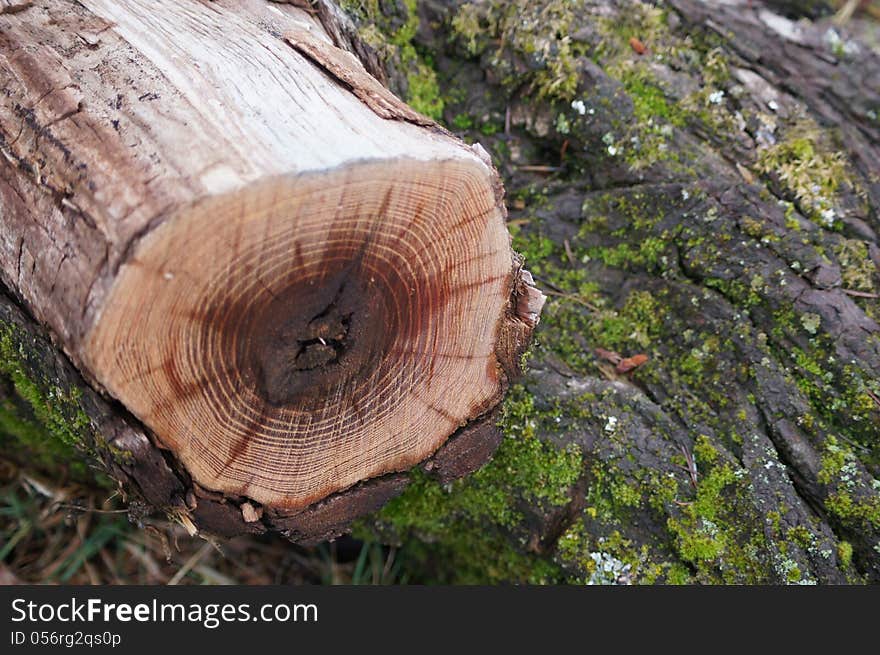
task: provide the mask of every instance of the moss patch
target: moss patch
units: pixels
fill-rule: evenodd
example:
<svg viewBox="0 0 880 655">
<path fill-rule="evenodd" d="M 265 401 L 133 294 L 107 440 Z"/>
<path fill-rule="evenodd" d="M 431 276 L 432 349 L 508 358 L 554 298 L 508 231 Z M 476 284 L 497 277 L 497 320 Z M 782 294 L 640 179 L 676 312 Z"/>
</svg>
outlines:
<svg viewBox="0 0 880 655">
<path fill-rule="evenodd" d="M 80 394 L 78 389 L 67 391 L 50 382 L 35 379 L 30 376 L 27 362 L 28 354 L 14 326 L 0 326 L 0 374 L 9 380 L 16 394 L 25 404 L 32 414 L 33 419 L 23 414 L 22 409 L 10 399 L 0 400 L 0 437 L 13 441 L 24 448 L 34 462 L 46 470 L 57 470 L 59 463 L 81 478 L 86 477 L 88 470 L 77 450 L 88 450 L 91 423 L 79 404 Z"/>
<path fill-rule="evenodd" d="M 445 581 L 484 583 L 504 581 L 537 582 L 559 581 L 561 575 L 554 565 L 545 559 L 513 548 L 500 529 L 516 529 L 524 519 L 520 502 L 548 508 L 565 506 L 571 500 L 571 491 L 583 470 L 582 454 L 575 446 L 561 450 L 539 439 L 538 432 L 558 430 L 556 417 L 565 412 L 564 407 L 542 412 L 536 409 L 534 400 L 522 386 L 515 386 L 505 401 L 501 425 L 504 432 L 503 441 L 491 462 L 467 478 L 443 486 L 422 473 L 413 473 L 412 483 L 402 495 L 389 502 L 374 518 L 380 532 L 393 540 L 402 540 L 410 536 L 417 536 L 425 543 L 417 549 L 428 560 L 440 556 L 460 563 L 455 567 L 444 567 L 445 574 L 453 577 Z M 481 559 L 474 553 L 485 552 L 493 553 Z M 490 559 L 494 566 L 484 567 Z"/>
<path fill-rule="evenodd" d="M 768 564 L 762 555 L 766 545 L 763 532 L 750 528 L 757 522 L 748 509 L 737 501 L 743 490 L 738 488 L 748 483 L 729 462 L 723 461 L 707 437 L 700 437 L 695 444 L 694 453 L 698 469 L 704 472 L 697 482 L 694 500 L 684 504 L 680 518 L 671 517 L 667 524 L 681 557 L 695 568 L 697 578 L 703 581 L 744 582 L 757 582 L 766 579 Z"/>
<path fill-rule="evenodd" d="M 837 221 L 835 197 L 841 186 L 849 180 L 843 155 L 831 149 L 820 129 L 809 119 L 803 118 L 789 128 L 782 140 L 759 151 L 756 167 L 760 172 L 775 177 L 784 188 L 790 199 L 795 201 L 803 213 L 819 225 L 828 228 L 835 226 Z"/>
<path fill-rule="evenodd" d="M 440 92 L 437 77 L 432 58 L 415 47 L 414 40 L 419 27 L 418 0 L 404 0 L 392 3 L 383 3 L 378 0 L 342 0 L 341 5 L 360 27 L 360 36 L 368 44 L 374 48 L 388 65 L 403 72 L 406 80 L 405 99 L 415 110 L 435 120 L 441 120 L 445 102 Z"/>
<path fill-rule="evenodd" d="M 851 447 L 830 435 L 826 440 L 821 460 L 822 466 L 817 479 L 829 487 L 830 492 L 826 502 L 827 508 L 845 525 L 851 529 L 873 531 L 880 530 L 880 485 L 875 481 L 869 486 L 865 483 L 856 464 L 857 459 Z"/>
<path fill-rule="evenodd" d="M 568 0 L 548 0 L 540 3 L 528 0 L 515 0 L 511 2 L 467 3 L 460 7 L 452 21 L 453 31 L 473 55 L 491 51 L 491 62 L 508 92 L 519 91 L 534 95 L 535 99 L 568 102 L 574 98 L 578 88 L 578 77 L 576 61 L 579 51 L 572 38 L 575 3 Z M 519 60 L 526 58 L 530 63 L 524 72 Z"/>
</svg>

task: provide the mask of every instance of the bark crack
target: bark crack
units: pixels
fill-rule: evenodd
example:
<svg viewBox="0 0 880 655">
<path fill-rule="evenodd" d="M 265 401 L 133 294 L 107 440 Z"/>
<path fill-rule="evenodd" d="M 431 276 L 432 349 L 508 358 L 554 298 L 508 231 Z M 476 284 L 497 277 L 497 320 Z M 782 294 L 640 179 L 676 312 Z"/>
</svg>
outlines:
<svg viewBox="0 0 880 655">
<path fill-rule="evenodd" d="M 310 33 L 308 29 L 296 27 L 286 30 L 283 38 L 289 45 L 319 68 L 332 79 L 348 89 L 371 110 L 383 119 L 403 121 L 430 128 L 448 135 L 448 132 L 434 121 L 412 109 L 385 87 L 365 69 L 360 61 L 351 53 L 326 42 Z"/>
</svg>

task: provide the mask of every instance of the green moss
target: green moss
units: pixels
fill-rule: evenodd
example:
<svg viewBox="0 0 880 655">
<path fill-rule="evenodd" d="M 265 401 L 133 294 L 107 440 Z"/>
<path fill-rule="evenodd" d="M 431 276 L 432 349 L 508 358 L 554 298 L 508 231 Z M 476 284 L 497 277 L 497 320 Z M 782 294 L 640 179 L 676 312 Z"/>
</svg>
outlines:
<svg viewBox="0 0 880 655">
<path fill-rule="evenodd" d="M 611 248 L 599 247 L 593 248 L 588 251 L 591 258 L 600 259 L 606 266 L 610 266 L 622 268 L 628 264 L 637 264 L 641 263 L 639 255 L 639 251 L 628 243 L 623 243 Z"/>
<path fill-rule="evenodd" d="M 533 95 L 535 99 L 567 102 L 575 98 L 578 82 L 576 59 L 578 52 L 570 37 L 574 15 L 571 0 L 545 0 L 538 2 L 527 0 L 514 0 L 507 3 L 464 3 L 458 10 L 451 23 L 454 32 L 472 54 L 481 54 L 497 44 L 490 61 L 503 85 L 509 92 L 522 91 Z M 524 57 L 533 63 L 525 73 L 516 65 L 516 60 Z"/>
<path fill-rule="evenodd" d="M 683 112 L 675 105 L 668 102 L 663 91 L 652 79 L 649 73 L 643 68 L 629 67 L 620 74 L 620 80 L 632 100 L 634 116 L 638 122 L 647 124 L 652 121 L 663 121 L 679 127 L 684 125 L 685 121 Z"/>
<path fill-rule="evenodd" d="M 482 24 L 484 15 L 476 5 L 471 3 L 466 3 L 460 6 L 452 20 L 451 25 L 455 34 L 465 42 L 468 51 L 472 54 L 479 54 L 481 38 L 484 34 L 484 28 Z"/>
<path fill-rule="evenodd" d="M 803 350 L 799 348 L 793 348 L 792 350 L 797 366 L 802 370 L 811 374 L 816 377 L 823 379 L 823 381 L 829 382 L 834 378 L 831 373 L 825 372 L 820 362 Z"/>
<path fill-rule="evenodd" d="M 698 461 L 707 465 L 714 465 L 718 459 L 718 452 L 712 444 L 710 439 L 705 435 L 699 435 L 695 441 L 693 452 Z"/>
<path fill-rule="evenodd" d="M 663 161 L 673 170 L 692 176 L 698 175 L 693 164 L 700 155 L 688 148 L 668 146 L 675 127 L 691 126 L 720 146 L 726 142 L 734 142 L 739 132 L 738 118 L 725 101 L 725 89 L 730 79 L 730 67 L 717 38 L 691 30 L 685 35 L 669 28 L 664 10 L 649 3 L 639 2 L 623 2 L 613 14 L 600 17 L 596 24 L 602 38 L 593 56 L 611 76 L 621 81 L 633 103 L 633 119 L 622 142 L 628 146 L 623 155 L 633 169 L 641 169 Z M 653 65 L 658 61 L 684 72 L 693 80 L 702 80 L 702 85 L 681 98 L 671 97 L 670 92 L 681 89 L 665 89 L 666 84 L 654 76 Z M 637 39 L 649 49 L 645 55 L 635 56 L 630 39 Z"/>
<path fill-rule="evenodd" d="M 841 568 L 848 569 L 852 563 L 853 547 L 848 541 L 840 541 L 837 547 L 837 555 Z"/>
<path fill-rule="evenodd" d="M 841 275 L 844 288 L 858 291 L 871 292 L 875 290 L 877 270 L 869 255 L 867 244 L 862 241 L 854 239 L 842 239 L 840 243 L 835 249 L 841 269 Z"/>
<path fill-rule="evenodd" d="M 704 48 L 705 54 L 702 59 L 702 65 L 701 70 L 704 84 L 711 87 L 721 87 L 731 79 L 729 62 L 723 51 L 720 47 L 710 47 Z"/>
<path fill-rule="evenodd" d="M 407 76 L 408 86 L 407 102 L 417 111 L 433 119 L 438 121 L 443 117 L 444 101 L 439 89 L 436 72 L 433 68 L 422 62 L 417 62 L 413 71 L 409 72 Z"/>
<path fill-rule="evenodd" d="M 362 39 L 376 50 L 386 63 L 404 72 L 407 79 L 406 100 L 415 110 L 439 122 L 442 117 L 445 102 L 441 93 L 431 57 L 419 52 L 413 41 L 419 28 L 418 0 L 407 0 L 395 5 L 384 5 L 378 0 L 342 0 L 341 5 L 360 27 L 359 31 Z"/>
<path fill-rule="evenodd" d="M 653 72 L 652 63 L 657 60 L 674 61 L 677 67 L 685 62 L 680 53 L 688 48 L 688 44 L 669 30 L 664 10 L 643 2 L 625 2 L 613 15 L 600 17 L 596 23 L 601 39 L 593 55 L 607 73 L 621 83 L 632 104 L 632 118 L 623 122 L 621 137 L 608 146 L 621 153 L 632 169 L 639 170 L 664 162 L 676 171 L 690 174 L 694 172 L 688 163 L 691 154 L 681 148 L 671 148 L 669 143 L 675 128 L 684 126 L 693 121 L 698 114 L 705 114 L 716 122 L 711 104 L 706 100 L 714 90 L 707 88 L 699 105 L 695 106 L 671 98 L 664 85 Z M 630 39 L 636 39 L 648 48 L 648 54 L 638 56 L 634 54 Z M 711 71 L 720 70 L 720 55 L 716 54 L 708 67 Z"/>
<path fill-rule="evenodd" d="M 669 510 L 673 505 L 680 491 L 680 486 L 678 477 L 671 473 L 662 473 L 658 471 L 651 470 L 643 473 L 641 482 L 645 487 L 647 491 L 647 498 L 649 505 L 658 515 Z"/>
<path fill-rule="evenodd" d="M 375 19 L 380 14 L 379 5 L 379 0 L 339 0 L 339 5 L 349 14 L 353 16 Z"/>
<path fill-rule="evenodd" d="M 684 559 L 700 566 L 717 559 L 729 548 L 728 533 L 719 529 L 716 521 L 719 509 L 725 504 L 722 495 L 723 489 L 735 481 L 732 468 L 726 466 L 716 469 L 698 484 L 696 500 L 685 508 L 684 516 L 680 519 L 670 518 L 667 525 L 676 538 L 679 551 Z"/>
<path fill-rule="evenodd" d="M 674 585 L 684 585 L 692 583 L 692 578 L 686 566 L 680 563 L 678 563 L 671 566 L 667 578 L 668 583 Z"/>
<path fill-rule="evenodd" d="M 820 225 L 830 228 L 836 224 L 835 197 L 843 183 L 853 186 L 849 180 L 843 155 L 832 151 L 826 143 L 820 130 L 811 120 L 803 118 L 788 130 L 784 138 L 777 143 L 759 151 L 756 167 L 762 173 L 774 176 L 782 185 L 804 214 Z"/>
<path fill-rule="evenodd" d="M 857 459 L 851 447 L 830 435 L 825 442 L 821 457 L 821 467 L 817 479 L 831 489 L 825 503 L 829 511 L 848 527 L 859 530 L 875 530 L 880 528 L 880 490 L 874 487 L 869 487 L 863 483 L 857 464 Z"/>
<path fill-rule="evenodd" d="M 561 450 L 538 438 L 538 434 L 559 430 L 557 419 L 563 415 L 577 415 L 578 407 L 558 407 L 541 412 L 537 409 L 534 400 L 522 386 L 515 386 L 505 401 L 501 425 L 504 435 L 502 442 L 492 461 L 467 478 L 443 486 L 422 473 L 413 473 L 411 485 L 399 496 L 388 503 L 375 517 L 379 529 L 400 539 L 412 533 L 431 545 L 432 552 L 463 561 L 481 549 L 493 554 L 477 560 L 474 570 L 462 569 L 456 573 L 456 581 L 499 581 L 506 575 L 508 581 L 536 581 L 547 579 L 554 567 L 545 560 L 502 547 L 501 528 L 514 529 L 524 520 L 517 502 L 550 508 L 565 506 L 571 499 L 571 491 L 583 471 L 582 453 L 574 446 Z M 479 571 L 489 559 L 500 564 L 496 571 Z"/>
<path fill-rule="evenodd" d="M 22 416 L 22 412 L 12 402 L 0 400 L 0 439 L 4 452 L 13 453 L 18 457 L 26 458 L 28 465 L 38 470 L 50 472 L 57 472 L 59 465 L 70 466 L 77 477 L 82 477 L 86 472 L 85 466 L 79 462 L 68 445 L 52 437 L 43 426 Z"/>
<path fill-rule="evenodd" d="M 635 248 L 628 243 L 622 243 L 610 248 L 602 247 L 589 248 L 588 253 L 590 257 L 601 260 L 605 265 L 620 268 L 640 267 L 649 270 L 656 270 L 670 245 L 667 240 L 657 237 L 646 237 Z"/>
<path fill-rule="evenodd" d="M 785 208 L 785 225 L 788 230 L 795 232 L 799 232 L 802 230 L 800 222 L 796 215 L 796 208 L 794 204 L 788 201 L 783 201 Z"/>
<path fill-rule="evenodd" d="M 627 540 L 616 530 L 606 537 L 591 538 L 583 522 L 577 522 L 560 537 L 557 547 L 557 558 L 569 568 L 578 572 L 572 582 L 591 584 L 617 584 L 631 582 L 639 576 L 641 560 L 639 551 L 634 548 L 631 541 Z"/>
<path fill-rule="evenodd" d="M 0 403 L 0 432 L 7 439 L 14 439 L 45 467 L 52 469 L 62 463 L 80 477 L 85 477 L 87 469 L 75 452 L 77 448 L 87 451 L 91 429 L 91 423 L 79 404 L 80 393 L 78 389 L 67 391 L 50 382 L 33 379 L 28 372 L 26 351 L 13 326 L 0 326 L 0 375 L 10 380 L 16 393 L 28 406 L 37 422 L 24 417 L 15 405 L 7 400 Z"/>
<path fill-rule="evenodd" d="M 445 580 L 459 584 L 488 584 L 511 583 L 548 584 L 561 580 L 562 576 L 557 566 L 547 560 L 536 555 L 519 552 L 504 538 L 496 539 L 490 538 L 471 532 L 454 538 L 446 550 L 449 557 L 442 560 L 454 573 Z"/>
<path fill-rule="evenodd" d="M 463 113 L 459 113 L 454 117 L 453 121 L 453 125 L 460 130 L 465 130 L 470 129 L 473 125 L 473 119 L 468 115 Z"/>
<path fill-rule="evenodd" d="M 620 311 L 607 310 L 598 313 L 588 322 L 596 344 L 606 348 L 620 349 L 624 351 L 646 347 L 659 335 L 665 314 L 664 309 L 656 297 L 648 291 L 634 291 L 627 297 Z"/>
<path fill-rule="evenodd" d="M 835 345 L 829 335 L 821 333 L 821 321 L 818 315 L 808 313 L 799 316 L 790 305 L 774 312 L 774 326 L 771 331 L 773 341 L 772 350 L 780 361 L 789 363 L 788 371 L 812 407 L 815 417 L 803 417 L 811 425 L 819 417 L 825 430 L 832 430 L 865 447 L 860 455 L 866 464 L 877 461 L 880 456 L 880 423 L 877 419 L 877 405 L 872 396 L 880 393 L 880 383 L 869 376 L 856 364 L 839 362 L 834 354 Z M 810 338 L 805 342 L 802 335 L 806 335 Z M 803 348 L 792 343 L 804 344 Z"/>
<path fill-rule="evenodd" d="M 698 480 L 694 499 L 683 506 L 680 515 L 668 518 L 667 526 L 674 539 L 678 554 L 696 569 L 698 579 L 704 581 L 744 582 L 765 580 L 767 574 L 765 537 L 758 521 L 738 499 L 743 492 L 744 482 L 730 463 L 724 462 L 707 437 L 699 437 L 695 445 L 694 453 L 701 476 Z"/>
<path fill-rule="evenodd" d="M 592 533 L 597 528 L 592 522 L 580 520 L 572 524 L 558 539 L 555 558 L 571 575 L 567 582 L 586 584 L 654 584 L 660 582 L 683 584 L 691 579 L 686 569 L 677 561 L 670 562 L 659 557 L 648 543 L 637 547 L 619 530 L 615 529 L 598 536 Z"/>
<path fill-rule="evenodd" d="M 742 229 L 744 232 L 753 238 L 759 239 L 765 234 L 765 227 L 763 223 L 750 217 L 746 216 L 741 219 Z"/>
<path fill-rule="evenodd" d="M 422 540 L 409 538 L 401 552 L 405 558 L 407 571 L 418 576 L 419 580 L 426 583 L 453 584 L 550 584 L 565 581 L 565 575 L 556 564 L 536 554 L 522 551 L 513 546 L 509 538 L 489 529 L 480 530 L 477 526 L 458 522 L 438 536 Z M 366 539 L 375 539 L 375 533 L 363 521 L 355 528 L 354 535 Z"/>
<path fill-rule="evenodd" d="M 752 309 L 729 335 L 749 341 L 749 315 L 759 324 L 777 307 L 768 295 L 776 281 L 760 270 L 725 270 L 724 241 L 742 237 L 716 209 L 705 210 L 706 226 L 682 235 L 669 207 L 639 201 L 637 192 L 589 193 L 580 230 L 563 247 L 543 233 L 535 208 L 547 198 L 539 190 L 512 190 L 519 213 L 511 226 L 515 245 L 550 297 L 537 335 L 537 354 L 556 356 L 577 373 L 615 377 L 614 367 L 595 355 L 596 346 L 617 351 L 623 356 L 645 352 L 651 359 L 626 378 L 667 390 L 658 396 L 665 412 L 681 416 L 713 437 L 698 437 L 693 448 L 699 470 L 696 490 L 684 472 L 641 472 L 623 452 L 618 460 L 603 453 L 601 465 L 590 461 L 584 526 L 579 520 L 560 540 L 556 559 L 567 572 L 578 568 L 587 582 L 596 568 L 592 556 L 605 552 L 648 579 L 658 574 L 637 566 L 640 553 L 626 552 L 627 518 L 653 511 L 670 532 L 657 540 L 667 549 L 673 542 L 686 567 L 672 562 L 663 571 L 667 581 L 708 581 L 799 580 L 809 572 L 792 549 L 805 548 L 814 535 L 803 525 L 764 537 L 765 523 L 755 507 L 756 493 L 730 454 L 712 445 L 721 443 L 738 455 L 757 415 L 730 388 L 732 376 L 750 386 L 761 382 L 740 363 L 743 349 L 724 334 L 713 335 L 721 321 L 704 326 L 692 319 L 719 297 L 705 289 L 693 293 L 694 310 L 679 300 L 681 276 L 673 244 L 711 276 L 707 284 L 724 294 L 738 309 Z M 706 131 L 694 122 L 718 121 L 737 107 L 730 84 L 729 66 L 721 51 L 668 32 L 662 11 L 650 9 L 647 16 L 627 17 L 628 3 L 607 13 L 602 45 L 594 53 L 569 42 L 567 52 L 556 45 L 575 30 L 536 33 L 534 17 L 554 2 L 530 3 L 471 3 L 461 7 L 453 22 L 460 42 L 500 79 L 508 93 L 546 100 L 542 119 L 570 140 L 568 158 L 578 157 L 584 121 L 571 106 L 572 95 L 546 81 L 563 70 L 549 61 L 558 55 L 592 56 L 619 81 L 632 102 L 632 118 L 607 130 L 633 168 L 665 158 L 664 150 L 680 151 L 677 127 Z M 459 530 L 471 535 L 473 526 L 481 523 L 491 535 L 498 529 L 521 535 L 526 510 L 507 501 L 520 493 L 498 482 L 454 484 L 444 488 L 425 478 L 423 505 L 412 504 L 403 514 L 423 516 L 424 521 L 396 517 L 397 527 L 417 529 L 436 545 L 452 543 L 451 531 Z M 824 402 L 829 413 L 845 411 L 830 408 L 827 375 L 837 375 L 842 365 L 829 361 L 831 350 L 821 339 L 823 326 L 816 316 L 791 311 L 774 344 L 760 343 L 765 354 L 789 366 L 787 374 L 800 381 L 816 411 L 804 412 L 798 423 L 820 435 L 827 426 L 817 407 Z M 638 295 L 614 289 L 606 293 L 596 284 L 633 276 L 602 269 L 602 265 L 669 279 L 672 295 L 665 295 L 658 280 L 640 286 Z M 694 80 L 693 70 L 700 67 L 704 86 L 685 103 L 678 95 L 693 90 L 652 72 L 660 60 Z M 756 215 L 738 221 L 742 232 L 761 242 L 776 241 L 782 235 Z M 478 130 L 481 119 L 460 112 L 452 122 L 457 129 Z M 522 398 L 522 407 L 509 416 L 550 415 Z M 650 48 L 646 56 L 635 55 L 628 38 L 636 37 Z M 544 432 L 540 417 L 536 427 L 516 419 L 523 434 Z M 777 542 L 789 545 L 793 557 L 776 560 Z M 792 230 L 799 228 L 794 202 L 785 214 Z M 779 162 L 804 155 L 795 144 L 791 153 L 778 150 Z M 869 386 L 853 397 L 860 417 Z M 625 115 L 629 103 L 619 96 L 608 101 Z M 519 478 L 523 462 L 502 451 Z M 693 185 L 681 193 L 685 202 L 699 195 Z M 832 154 L 820 137 L 813 152 Z M 519 26 L 511 22 L 513 12 L 528 14 Z M 599 544 L 599 537 L 609 538 L 618 550 Z M 626 409 L 620 408 L 621 426 L 626 431 Z M 787 188 L 774 170 L 775 185 Z M 578 16 L 580 3 L 569 3 Z M 803 200 L 785 191 L 800 206 Z"/>
<path fill-rule="evenodd" d="M 684 483 L 673 472 L 634 467 L 628 452 L 627 425 L 623 420 L 612 433 L 606 428 L 603 434 L 607 442 L 602 455 L 594 457 L 589 472 L 585 506 L 581 517 L 564 532 L 558 543 L 556 560 L 575 576 L 572 581 L 592 584 L 627 583 L 648 584 L 674 581 L 683 582 L 690 578 L 685 571 L 683 576 L 681 564 L 662 540 L 646 540 L 638 536 L 639 547 L 634 547 L 630 536 L 635 526 L 644 524 L 645 514 L 655 514 L 658 521 L 664 521 L 670 512 L 676 511 Z M 614 401 L 608 396 L 600 401 L 606 406 Z"/>
<path fill-rule="evenodd" d="M 543 270 L 551 263 L 546 260 L 556 253 L 558 247 L 554 241 L 548 238 L 536 233 L 523 234 L 517 230 L 512 230 L 513 236 L 513 246 L 516 251 L 522 255 L 526 264 L 535 271 Z M 559 273 L 558 268 L 554 272 Z"/>
<path fill-rule="evenodd" d="M 557 555 L 562 561 L 578 564 L 581 569 L 589 572 L 595 565 L 588 557 L 593 539 L 586 527 L 582 521 L 576 521 L 561 535 L 557 542 Z"/>
<path fill-rule="evenodd" d="M 838 490 L 829 495 L 825 504 L 829 511 L 840 519 L 845 525 L 858 530 L 875 530 L 880 529 L 880 496 L 876 495 L 858 501 L 848 490 Z"/>
<path fill-rule="evenodd" d="M 842 446 L 834 436 L 827 436 L 821 459 L 821 468 L 817 477 L 818 481 L 823 484 L 829 484 L 836 480 L 842 471 L 847 462 L 852 461 L 853 457 L 851 449 L 844 445 Z"/>
<path fill-rule="evenodd" d="M 642 502 L 643 488 L 638 482 L 625 474 L 610 461 L 597 461 L 591 466 L 590 484 L 587 494 L 587 513 L 593 518 L 605 524 L 614 524 L 619 521 L 624 521 L 632 514 L 631 510 L 640 506 Z"/>
<path fill-rule="evenodd" d="M 566 252 L 550 239 L 541 235 L 539 230 L 530 227 L 528 231 L 514 230 L 514 248 L 524 254 L 527 266 L 541 283 L 549 283 L 554 290 L 545 308 L 537 337 L 540 344 L 552 350 L 576 371 L 595 371 L 592 349 L 596 347 L 636 352 L 647 347 L 660 333 L 666 312 L 660 295 L 644 291 L 636 291 L 629 295 L 619 309 L 609 309 L 607 300 L 599 292 L 599 287 L 588 268 L 564 263 L 568 258 Z M 598 257 L 601 253 L 612 264 L 633 258 L 644 263 L 658 260 L 667 246 L 663 239 L 647 238 L 642 241 L 641 250 L 634 252 L 627 248 L 586 251 L 578 246 L 571 248 L 575 262 L 588 261 L 591 252 Z M 645 213 L 634 220 L 643 225 L 653 220 L 653 213 Z"/>
<path fill-rule="evenodd" d="M 798 525 L 788 529 L 786 533 L 786 537 L 789 542 L 805 550 L 808 550 L 814 547 L 815 541 L 813 533 L 804 525 Z"/>
<path fill-rule="evenodd" d="M 552 432 L 558 430 L 558 419 L 563 415 L 573 415 L 572 408 L 558 407 L 551 411 L 541 414 L 536 410 L 533 397 L 520 386 L 515 386 L 509 393 L 504 405 L 502 424 L 504 440 L 490 466 L 482 469 L 475 476 L 488 487 L 516 489 L 527 499 L 559 506 L 565 505 L 570 499 L 570 491 L 583 470 L 583 459 L 580 450 L 573 444 L 562 451 L 538 439 L 537 430 Z"/>
<path fill-rule="evenodd" d="M 610 68 L 624 60 L 631 60 L 633 54 L 629 39 L 636 38 L 654 52 L 663 51 L 672 40 L 669 31 L 665 12 L 659 8 L 643 2 L 622 2 L 621 10 L 612 16 L 599 16 L 596 23 L 602 38 L 596 52 L 596 58 L 609 63 Z"/>
<path fill-rule="evenodd" d="M 736 305 L 745 308 L 749 308 L 757 306 L 763 301 L 762 293 L 764 284 L 763 279 L 758 276 L 754 276 L 747 285 L 739 280 L 730 280 L 712 277 L 709 277 L 704 280 L 704 284 L 708 287 L 718 291 Z"/>
</svg>

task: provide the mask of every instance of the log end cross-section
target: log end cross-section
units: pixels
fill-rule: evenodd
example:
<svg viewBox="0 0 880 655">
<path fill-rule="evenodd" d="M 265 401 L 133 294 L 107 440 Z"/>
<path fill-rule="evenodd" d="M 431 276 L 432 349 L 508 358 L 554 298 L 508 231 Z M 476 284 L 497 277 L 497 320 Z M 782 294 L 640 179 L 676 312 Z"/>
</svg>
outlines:
<svg viewBox="0 0 880 655">
<path fill-rule="evenodd" d="M 430 163 L 399 161 L 392 164 L 361 163 L 330 173 L 276 179 L 188 207 L 148 236 L 120 272 L 103 312 L 86 343 L 86 361 L 104 386 L 147 424 L 202 486 L 276 506 L 297 509 L 368 478 L 411 467 L 432 454 L 457 429 L 497 405 L 507 376 L 495 348 L 507 321 L 515 270 L 501 211 L 485 167 L 467 160 Z"/>
</svg>

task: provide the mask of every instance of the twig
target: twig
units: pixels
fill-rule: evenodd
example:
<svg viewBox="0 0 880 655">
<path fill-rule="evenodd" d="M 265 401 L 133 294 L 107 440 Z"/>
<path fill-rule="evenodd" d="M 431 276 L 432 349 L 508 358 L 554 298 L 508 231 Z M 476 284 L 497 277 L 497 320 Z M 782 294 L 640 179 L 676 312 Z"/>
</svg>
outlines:
<svg viewBox="0 0 880 655">
<path fill-rule="evenodd" d="M 557 292 L 563 293 L 567 293 L 566 290 L 562 288 L 548 280 L 539 275 L 533 274 L 533 277 L 542 284 L 547 287 Z"/>
<path fill-rule="evenodd" d="M 83 567 L 89 579 L 90 585 L 97 586 L 101 584 L 101 581 L 94 567 L 87 559 L 83 563 Z"/>
<path fill-rule="evenodd" d="M 572 250 L 568 239 L 564 239 L 563 242 L 565 252 L 570 265 L 575 266 L 576 264 Z"/>
<path fill-rule="evenodd" d="M 523 165 L 515 167 L 517 170 L 522 171 L 528 172 L 551 173 L 560 170 L 559 166 L 541 165 Z"/>
<path fill-rule="evenodd" d="M 535 280 L 545 287 L 541 289 L 544 294 L 563 298 L 575 301 L 593 311 L 596 312 L 600 311 L 598 307 L 591 303 L 585 300 L 580 296 L 564 289 L 544 278 L 538 275 L 534 275 Z"/>
<path fill-rule="evenodd" d="M 396 553 L 396 548 L 393 546 L 391 546 L 381 575 L 381 580 L 383 581 L 387 580 L 392 568 L 395 559 Z"/>
<path fill-rule="evenodd" d="M 118 574 L 116 569 L 116 565 L 112 558 L 107 551 L 107 547 L 102 547 L 99 552 L 99 556 L 105 567 L 114 580 L 114 584 L 121 585 L 123 583 Z"/>
<path fill-rule="evenodd" d="M 133 557 L 139 561 L 146 570 L 148 575 L 152 577 L 153 581 L 157 582 L 161 581 L 163 576 L 160 567 L 147 548 L 145 544 L 140 544 L 140 548 L 128 540 L 124 545 L 125 550 Z"/>
<path fill-rule="evenodd" d="M 679 447 L 686 460 L 687 467 L 680 467 L 689 474 L 693 486 L 696 490 L 698 482 L 698 475 L 696 463 L 691 452 L 681 443 Z"/>
<path fill-rule="evenodd" d="M 542 292 L 547 295 L 558 297 L 574 301 L 595 312 L 600 311 L 598 307 L 587 301 L 577 295 L 572 293 L 551 291 L 553 290 L 542 289 Z"/>
<path fill-rule="evenodd" d="M 859 5 L 861 0 L 847 0 L 845 4 L 841 8 L 834 16 L 833 21 L 838 25 L 842 25 L 849 21 Z"/>
<path fill-rule="evenodd" d="M 880 294 L 861 291 L 848 289 L 842 289 L 843 293 L 851 296 L 867 298 L 880 298 Z"/>
<path fill-rule="evenodd" d="M 206 541 L 181 567 L 167 583 L 168 586 L 176 586 L 190 570 L 198 564 L 200 560 L 204 557 L 213 546 L 209 541 Z"/>
<path fill-rule="evenodd" d="M 200 575 L 212 584 L 223 585 L 236 585 L 240 583 L 234 579 L 221 573 L 215 569 L 202 564 L 195 567 L 194 571 Z"/>
<path fill-rule="evenodd" d="M 78 511 L 82 513 L 112 514 L 121 514 L 128 513 L 129 509 L 104 510 L 77 505 L 61 503 L 58 503 L 55 508 L 62 509 L 66 509 Z"/>
</svg>

